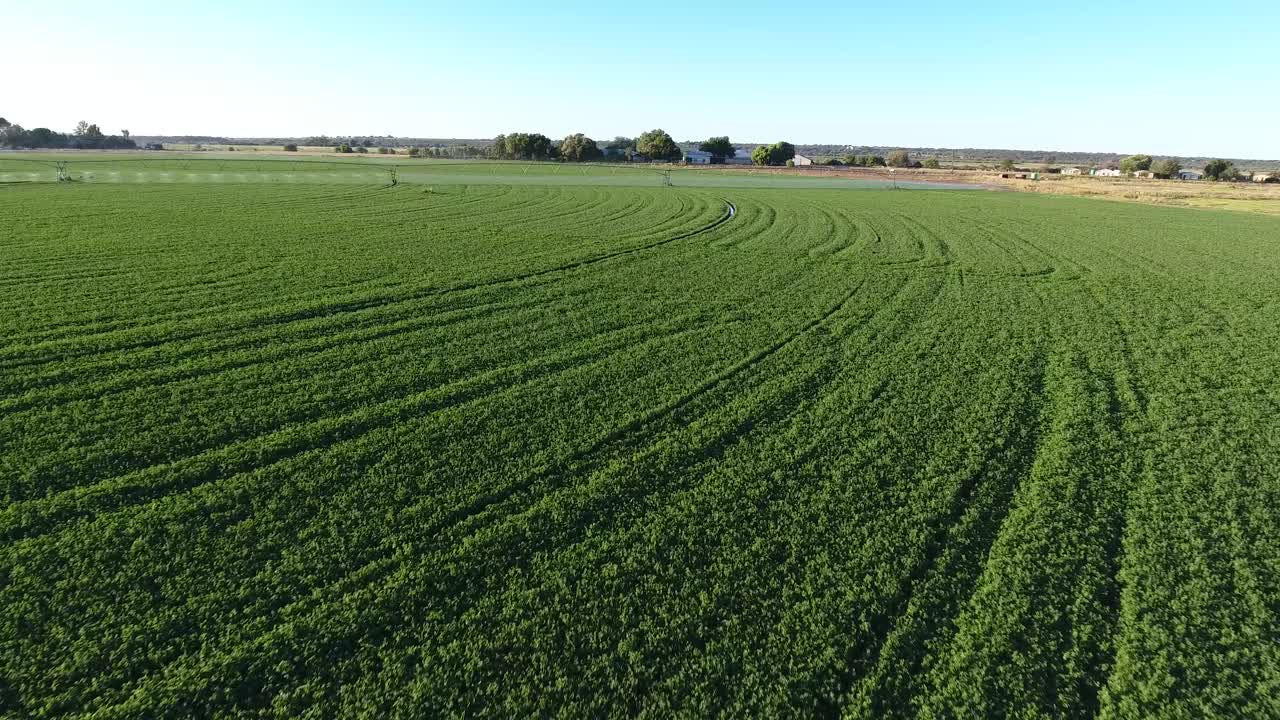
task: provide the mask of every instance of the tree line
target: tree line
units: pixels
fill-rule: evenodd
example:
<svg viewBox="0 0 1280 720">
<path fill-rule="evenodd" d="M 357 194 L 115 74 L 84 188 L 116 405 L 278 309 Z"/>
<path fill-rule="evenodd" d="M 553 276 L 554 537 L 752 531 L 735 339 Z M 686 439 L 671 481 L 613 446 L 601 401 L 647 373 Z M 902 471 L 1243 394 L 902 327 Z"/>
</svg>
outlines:
<svg viewBox="0 0 1280 720">
<path fill-rule="evenodd" d="M 1177 177 L 1183 168 L 1177 161 L 1171 158 L 1155 161 L 1149 154 L 1135 154 L 1122 159 L 1119 164 L 1119 171 L 1128 176 L 1140 171 L 1150 171 L 1155 178 L 1167 179 Z M 1252 175 L 1236 167 L 1232 162 L 1222 159 L 1211 159 L 1203 167 L 1203 178 L 1214 181 L 1236 181 L 1252 179 Z M 1268 175 L 1268 182 L 1280 182 L 1280 170 Z"/>
<path fill-rule="evenodd" d="M 138 146 L 131 138 L 128 130 L 121 130 L 119 135 L 105 135 L 97 124 L 80 121 L 70 134 L 60 133 L 47 128 L 41 127 L 28 130 L 0 116 L 0 147 L 14 148 L 81 149 L 132 149 Z"/>
</svg>

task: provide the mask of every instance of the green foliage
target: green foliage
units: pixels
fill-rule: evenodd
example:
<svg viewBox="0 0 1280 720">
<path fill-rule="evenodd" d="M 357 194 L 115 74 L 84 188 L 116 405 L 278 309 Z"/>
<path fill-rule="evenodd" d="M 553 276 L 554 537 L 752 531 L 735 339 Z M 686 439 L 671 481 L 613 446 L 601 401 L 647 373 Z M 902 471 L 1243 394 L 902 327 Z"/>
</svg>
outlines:
<svg viewBox="0 0 1280 720">
<path fill-rule="evenodd" d="M 922 166 L 928 169 L 940 169 L 940 163 L 938 159 L 934 158 L 928 158 L 923 161 Z"/>
<path fill-rule="evenodd" d="M 555 153 L 553 142 L 547 137 L 539 133 L 511 133 L 506 135 L 500 135 L 495 138 L 492 147 L 492 156 L 499 159 L 522 160 L 547 160 L 553 158 Z"/>
<path fill-rule="evenodd" d="M 1119 168 L 1124 175 L 1130 175 L 1137 171 L 1144 170 L 1151 170 L 1153 161 L 1151 156 L 1143 154 L 1136 154 L 1124 158 L 1120 161 Z"/>
<path fill-rule="evenodd" d="M 1163 159 L 1152 164 L 1151 169 L 1155 177 L 1165 179 L 1176 177 L 1182 169 L 1180 165 L 1176 160 L 1170 159 Z"/>
<path fill-rule="evenodd" d="M 884 157 L 878 155 L 866 154 L 861 155 L 849 155 L 845 156 L 844 161 L 846 165 L 864 167 L 882 167 L 886 165 L 886 161 Z"/>
<path fill-rule="evenodd" d="M 1238 172 L 1234 165 L 1228 161 L 1220 159 L 1214 159 L 1205 164 L 1203 175 L 1206 179 L 1215 180 L 1235 180 Z"/>
<path fill-rule="evenodd" d="M 792 144 L 785 142 L 778 142 L 771 145 L 756 147 L 752 154 L 752 162 L 759 166 L 782 166 L 795 157 L 795 149 Z"/>
<path fill-rule="evenodd" d="M 293 143 L 283 145 L 283 150 L 289 152 L 298 152 L 298 145 Z"/>
<path fill-rule="evenodd" d="M 1280 596 L 1280 424 L 1276 410 L 1280 340 L 1275 304 L 1280 228 L 1272 217 L 1014 193 L 608 185 L 605 178 L 654 178 L 649 170 L 540 163 L 505 169 L 520 181 L 483 183 L 502 163 L 412 163 L 431 183 L 386 185 L 378 163 L 329 158 L 201 159 L 148 157 L 152 183 L 115 159 L 94 165 L 103 182 L 4 184 L 0 196 L 8 272 L 0 291 L 0 433 L 0 714 L 17 718 L 532 717 L 1273 717 L 1280 695 L 1274 599 Z M 0 155 L 0 175 L 24 164 Z"/>
<path fill-rule="evenodd" d="M 129 136 L 129 132 L 125 129 L 120 136 L 106 136 L 96 124 L 80 121 L 72 133 L 68 135 L 45 128 L 26 129 L 19 125 L 5 120 L 0 126 L 0 147 L 17 148 L 90 149 L 133 149 L 138 146 Z"/>
<path fill-rule="evenodd" d="M 887 158 L 887 162 L 890 167 L 901 168 L 911 167 L 912 163 L 908 152 L 903 150 L 899 150 L 890 153 Z"/>
<path fill-rule="evenodd" d="M 654 160 L 674 162 L 680 159 L 683 153 L 679 147 L 667 133 L 661 129 L 655 129 L 641 134 L 636 140 L 636 150 Z"/>
<path fill-rule="evenodd" d="M 349 154 L 353 152 L 353 148 L 348 143 L 342 143 L 334 148 L 334 152 L 339 153 L 345 154 Z"/>
<path fill-rule="evenodd" d="M 581 133 L 577 133 L 564 138 L 559 147 L 559 158 L 569 162 L 589 162 L 599 160 L 603 155 L 595 141 Z"/>
<path fill-rule="evenodd" d="M 702 143 L 699 148 L 702 151 L 710 153 L 714 157 L 720 159 L 732 158 L 736 156 L 736 149 L 730 140 L 728 136 L 719 136 L 717 137 L 712 137 Z"/>
<path fill-rule="evenodd" d="M 1014 161 L 1009 158 L 1005 158 L 1000 161 L 999 166 L 1000 170 L 1013 170 L 1015 167 Z"/>
</svg>

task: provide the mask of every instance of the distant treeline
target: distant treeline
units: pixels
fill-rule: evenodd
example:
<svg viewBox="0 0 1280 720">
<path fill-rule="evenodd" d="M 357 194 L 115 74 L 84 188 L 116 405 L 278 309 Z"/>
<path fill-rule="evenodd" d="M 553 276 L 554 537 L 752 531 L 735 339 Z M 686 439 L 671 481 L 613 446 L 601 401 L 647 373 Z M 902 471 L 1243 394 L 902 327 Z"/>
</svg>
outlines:
<svg viewBox="0 0 1280 720">
<path fill-rule="evenodd" d="M 555 158 L 540 141 L 539 133 L 513 133 L 518 137 L 514 147 L 506 147 L 508 135 L 495 138 L 429 138 L 385 135 L 379 136 L 334 136 L 237 138 L 199 135 L 155 136 L 119 136 L 119 140 L 130 140 L 139 143 L 253 145 L 286 145 L 332 147 L 347 145 L 357 152 L 359 148 L 419 148 L 418 154 L 424 156 L 470 158 L 476 157 Z M 849 158 L 885 158 L 900 150 L 928 164 L 929 160 L 937 160 L 953 166 L 971 163 L 975 166 L 997 164 L 1005 160 L 1013 162 L 1107 167 L 1116 166 L 1128 155 L 1119 153 L 983 148 L 956 148 L 847 145 L 843 144 L 795 144 L 795 153 L 815 160 L 835 159 L 847 164 Z M 38 129 L 29 133 L 48 133 L 33 140 L 49 139 L 50 145 L 25 144 L 20 147 L 86 147 L 84 138 Z M 676 150 L 698 150 L 705 141 L 686 140 L 674 143 L 675 148 L 649 148 L 658 154 L 650 157 L 658 159 L 663 156 L 678 157 Z M 614 142 L 601 141 L 598 148 L 604 159 L 637 151 L 634 145 L 620 147 L 616 137 Z M 1227 159 L 1239 167 L 1271 167 L 1278 164 L 1276 160 L 1244 159 Z M 1201 166 L 1214 158 L 1184 156 L 1172 158 L 1185 167 Z M 761 143 L 732 143 L 739 157 L 750 156 Z M 584 157 L 594 156 L 589 145 L 582 143 Z M 66 139 L 70 144 L 56 145 L 56 138 Z M 551 142 L 553 148 L 562 143 Z"/>
<path fill-rule="evenodd" d="M 28 130 L 17 124 L 12 124 L 4 118 L 0 118 L 0 147 L 17 148 L 80 149 L 132 149 L 137 147 L 137 143 L 131 138 L 128 130 L 122 130 L 120 135 L 105 135 L 97 125 L 81 120 L 71 134 L 60 133 L 43 127 Z"/>
</svg>

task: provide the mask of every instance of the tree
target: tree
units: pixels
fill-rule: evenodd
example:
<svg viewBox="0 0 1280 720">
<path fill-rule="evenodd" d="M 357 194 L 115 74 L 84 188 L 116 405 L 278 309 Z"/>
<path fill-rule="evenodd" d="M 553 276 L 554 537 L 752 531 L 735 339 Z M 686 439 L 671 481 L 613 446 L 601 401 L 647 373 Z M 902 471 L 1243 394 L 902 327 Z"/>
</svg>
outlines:
<svg viewBox="0 0 1280 720">
<path fill-rule="evenodd" d="M 604 147 L 608 150 L 616 150 L 621 151 L 634 150 L 636 143 L 634 139 L 623 136 L 615 136 L 615 138 Z"/>
<path fill-rule="evenodd" d="M 785 141 L 781 141 L 767 146 L 758 146 L 752 153 L 752 162 L 757 165 L 766 166 L 784 166 L 788 160 L 792 160 L 795 155 L 795 146 Z"/>
<path fill-rule="evenodd" d="M 899 150 L 889 154 L 887 161 L 889 166 L 897 168 L 911 167 L 911 160 L 909 154 L 904 150 Z"/>
<path fill-rule="evenodd" d="M 655 160 L 661 160 L 673 162 L 679 160 L 684 154 L 668 133 L 659 128 L 641 134 L 636 140 L 636 151 Z"/>
<path fill-rule="evenodd" d="M 81 120 L 77 124 L 73 132 L 74 136 L 81 137 L 87 135 L 89 125 L 87 121 Z"/>
<path fill-rule="evenodd" d="M 1176 160 L 1172 159 L 1166 159 L 1154 163 L 1151 167 L 1152 171 L 1156 178 L 1168 179 L 1178 175 L 1182 168 Z"/>
<path fill-rule="evenodd" d="M 928 158 L 923 161 L 923 167 L 929 169 L 940 169 L 940 164 L 937 158 Z"/>
<path fill-rule="evenodd" d="M 554 147 L 552 141 L 545 136 L 537 133 L 512 133 L 505 135 L 500 135 L 494 138 L 493 153 L 494 157 L 501 159 L 534 160 L 545 160 L 554 157 Z"/>
<path fill-rule="evenodd" d="M 1153 160 L 1150 155 L 1140 154 L 1136 154 L 1125 158 L 1120 161 L 1120 169 L 1123 174 L 1130 175 L 1137 171 L 1150 170 L 1152 165 Z"/>
<path fill-rule="evenodd" d="M 2 130 L 10 127 L 12 125 L 4 118 L 0 116 L 0 130 Z"/>
<path fill-rule="evenodd" d="M 419 148 L 415 146 L 408 149 L 408 156 L 412 158 L 416 158 L 420 156 L 421 152 Z"/>
<path fill-rule="evenodd" d="M 1002 170 L 1013 170 L 1015 166 L 1013 160 L 1009 158 L 1004 158 L 1006 159 L 1001 160 L 998 167 Z"/>
<path fill-rule="evenodd" d="M 710 138 L 699 146 L 700 150 L 711 154 L 713 158 L 722 160 L 736 156 L 736 149 L 732 144 L 728 136 L 719 136 Z"/>
<path fill-rule="evenodd" d="M 297 144 L 290 143 L 283 146 L 283 150 L 289 152 L 297 152 L 298 148 Z"/>
<path fill-rule="evenodd" d="M 585 136 L 582 132 L 566 136 L 561 142 L 559 149 L 560 158 L 569 162 L 588 162 L 600 159 L 603 154 L 593 139 Z"/>
<path fill-rule="evenodd" d="M 334 152 L 344 154 L 349 154 L 353 152 L 352 146 L 346 143 L 342 143 L 334 148 Z"/>
<path fill-rule="evenodd" d="M 126 129 L 122 129 L 120 132 L 121 137 L 126 140 L 130 140 L 130 131 Z"/>
<path fill-rule="evenodd" d="M 1204 168 L 1204 177 L 1213 180 L 1231 180 L 1235 179 L 1237 172 L 1233 164 L 1225 160 L 1219 159 L 1215 159 L 1208 162 Z"/>
</svg>

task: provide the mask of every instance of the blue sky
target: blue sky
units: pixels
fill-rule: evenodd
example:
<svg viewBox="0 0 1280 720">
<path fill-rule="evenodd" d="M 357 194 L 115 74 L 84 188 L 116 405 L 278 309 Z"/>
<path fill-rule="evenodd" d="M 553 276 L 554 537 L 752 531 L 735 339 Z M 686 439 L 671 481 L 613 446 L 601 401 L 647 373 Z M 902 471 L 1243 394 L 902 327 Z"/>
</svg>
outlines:
<svg viewBox="0 0 1280 720">
<path fill-rule="evenodd" d="M 558 137 L 579 131 L 600 139 L 662 126 L 680 141 L 727 133 L 736 141 L 1083 150 L 1280 159 L 1280 2 L 1080 1 L 1066 2 L 682 2 L 612 3 L 428 2 L 129 2 L 121 4 L 75 2 L 19 3 L 5 11 L 4 57 L 31 71 L 11 72 L 0 92 L 0 114 L 23 125 L 68 129 L 81 119 L 142 134 L 280 135 L 371 134 L 480 138 L 515 129 Z"/>
</svg>

